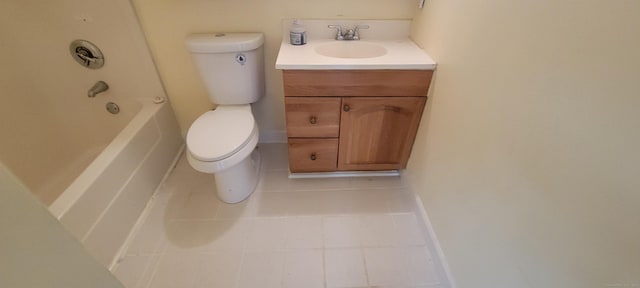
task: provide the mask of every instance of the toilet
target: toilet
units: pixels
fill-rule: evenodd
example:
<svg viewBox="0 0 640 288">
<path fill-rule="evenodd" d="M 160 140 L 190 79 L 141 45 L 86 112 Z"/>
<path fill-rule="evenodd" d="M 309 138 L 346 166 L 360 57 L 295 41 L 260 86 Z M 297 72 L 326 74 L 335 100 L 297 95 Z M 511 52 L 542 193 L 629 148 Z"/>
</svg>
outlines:
<svg viewBox="0 0 640 288">
<path fill-rule="evenodd" d="M 186 141 L 188 162 L 195 170 L 214 175 L 218 197 L 226 203 L 238 203 L 249 197 L 257 185 L 259 179 L 260 155 L 256 148 L 259 136 L 258 126 L 253 116 L 250 104 L 259 100 L 264 94 L 263 44 L 264 36 L 260 33 L 218 33 L 214 34 L 192 34 L 187 37 L 186 45 L 196 64 L 200 75 L 206 86 L 210 101 L 218 106 L 214 109 L 203 114 L 192 124 L 187 133 Z"/>
</svg>

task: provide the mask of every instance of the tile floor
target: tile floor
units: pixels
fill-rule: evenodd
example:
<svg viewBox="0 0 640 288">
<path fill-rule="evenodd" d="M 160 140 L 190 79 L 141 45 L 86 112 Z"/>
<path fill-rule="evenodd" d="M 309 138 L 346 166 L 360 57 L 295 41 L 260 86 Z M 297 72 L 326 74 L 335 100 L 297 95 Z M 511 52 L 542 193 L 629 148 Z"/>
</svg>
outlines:
<svg viewBox="0 0 640 288">
<path fill-rule="evenodd" d="M 294 287 L 298 288 L 347 287 L 445 287 L 442 270 L 433 254 L 418 220 L 413 195 L 398 177 L 370 178 L 288 179 L 286 144 L 261 144 L 259 148 L 262 155 L 262 175 L 257 189 L 249 199 L 234 205 L 222 203 L 215 196 L 213 176 L 193 171 L 183 156 L 172 173 L 161 186 L 149 207 L 124 256 L 113 272 L 127 288 L 247 288 Z"/>
</svg>

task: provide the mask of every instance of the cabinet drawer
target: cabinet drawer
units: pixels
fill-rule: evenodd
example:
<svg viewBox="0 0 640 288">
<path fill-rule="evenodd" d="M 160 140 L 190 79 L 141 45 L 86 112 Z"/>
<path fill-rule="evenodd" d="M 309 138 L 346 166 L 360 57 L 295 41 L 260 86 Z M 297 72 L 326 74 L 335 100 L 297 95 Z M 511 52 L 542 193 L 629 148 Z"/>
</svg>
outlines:
<svg viewBox="0 0 640 288">
<path fill-rule="evenodd" d="M 319 138 L 326 137 L 338 137 L 339 133 L 340 113 L 341 99 L 334 97 L 285 97 L 286 122 L 288 137 L 315 137 Z"/>
<path fill-rule="evenodd" d="M 318 172 L 335 171 L 337 167 L 338 147 L 338 139 L 308 139 L 288 138 L 289 158 L 290 172 Z"/>
<path fill-rule="evenodd" d="M 285 96 L 426 96 L 427 94 L 433 71 L 429 70 L 283 70 L 284 92 Z"/>
</svg>

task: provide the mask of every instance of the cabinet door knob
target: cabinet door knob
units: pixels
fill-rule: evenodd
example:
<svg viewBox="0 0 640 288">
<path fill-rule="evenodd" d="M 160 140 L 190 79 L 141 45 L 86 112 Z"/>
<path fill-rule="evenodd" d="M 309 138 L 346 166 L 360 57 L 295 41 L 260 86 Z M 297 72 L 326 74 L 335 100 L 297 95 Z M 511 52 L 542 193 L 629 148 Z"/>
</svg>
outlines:
<svg viewBox="0 0 640 288">
<path fill-rule="evenodd" d="M 344 105 L 343 109 L 345 112 L 349 112 L 350 110 L 350 106 L 348 105 Z"/>
<path fill-rule="evenodd" d="M 314 161 L 318 158 L 317 157 L 315 152 L 310 155 L 310 160 Z"/>
<path fill-rule="evenodd" d="M 317 122 L 317 118 L 314 116 L 312 116 L 309 121 L 311 125 L 312 124 L 316 124 Z"/>
</svg>

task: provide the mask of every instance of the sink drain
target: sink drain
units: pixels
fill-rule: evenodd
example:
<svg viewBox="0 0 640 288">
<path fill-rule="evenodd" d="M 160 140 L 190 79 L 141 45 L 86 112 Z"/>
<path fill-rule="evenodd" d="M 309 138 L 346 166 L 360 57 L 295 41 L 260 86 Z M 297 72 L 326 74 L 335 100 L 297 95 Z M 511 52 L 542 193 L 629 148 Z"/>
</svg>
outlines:
<svg viewBox="0 0 640 288">
<path fill-rule="evenodd" d="M 118 114 L 120 112 L 120 108 L 119 107 L 116 103 L 112 102 L 110 102 L 106 104 L 106 107 L 107 111 L 113 114 Z"/>
</svg>

